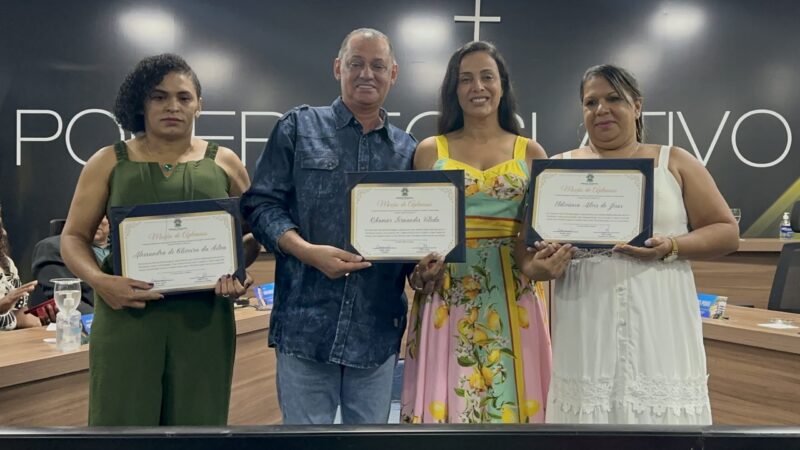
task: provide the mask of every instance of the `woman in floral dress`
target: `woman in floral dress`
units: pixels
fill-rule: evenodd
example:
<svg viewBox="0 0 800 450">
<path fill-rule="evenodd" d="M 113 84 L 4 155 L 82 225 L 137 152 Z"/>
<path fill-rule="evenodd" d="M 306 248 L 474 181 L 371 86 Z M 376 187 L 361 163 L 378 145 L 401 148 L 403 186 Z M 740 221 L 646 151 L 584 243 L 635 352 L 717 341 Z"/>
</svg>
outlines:
<svg viewBox="0 0 800 450">
<path fill-rule="evenodd" d="M 571 255 L 570 247 L 553 245 L 538 252 L 527 252 L 518 236 L 520 232 L 531 159 L 546 157 L 543 148 L 534 141 L 521 137 L 515 117 L 515 102 L 505 62 L 494 46 L 483 42 L 472 42 L 459 49 L 451 58 L 441 91 L 440 135 L 420 142 L 415 155 L 415 169 L 465 170 L 467 263 L 448 265 L 440 288 L 431 295 L 417 294 L 413 303 L 407 346 L 401 414 L 403 422 L 420 423 L 543 422 L 551 368 L 550 344 L 541 289 L 531 281 L 551 279 L 563 272 Z"/>
</svg>

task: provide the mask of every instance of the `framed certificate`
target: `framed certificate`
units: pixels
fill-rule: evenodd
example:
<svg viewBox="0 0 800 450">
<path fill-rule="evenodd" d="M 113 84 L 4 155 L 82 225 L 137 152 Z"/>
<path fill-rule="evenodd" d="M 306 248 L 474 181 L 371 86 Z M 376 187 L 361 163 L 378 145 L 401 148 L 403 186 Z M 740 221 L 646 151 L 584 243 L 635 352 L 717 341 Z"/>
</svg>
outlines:
<svg viewBox="0 0 800 450">
<path fill-rule="evenodd" d="M 530 245 L 540 240 L 572 244 L 582 248 L 610 248 L 617 244 L 627 243 L 642 247 L 645 240 L 652 236 L 653 212 L 653 159 L 556 159 L 552 160 L 534 160 L 532 164 L 526 221 L 528 225 L 526 243 Z"/>
<path fill-rule="evenodd" d="M 111 207 L 109 220 L 111 227 L 114 274 L 153 283 L 155 291 L 167 294 L 173 294 L 207 290 L 213 290 L 220 276 L 233 273 L 243 284 L 245 276 L 244 256 L 238 198 L 214 199 L 138 205 L 127 207 Z"/>
<path fill-rule="evenodd" d="M 348 229 L 348 250 L 356 252 L 370 262 L 417 262 L 432 251 L 444 255 L 447 262 L 464 262 L 466 257 L 465 235 L 464 186 L 464 172 L 460 170 L 435 171 L 350 172 L 346 174 L 349 199 L 347 203 Z"/>
</svg>

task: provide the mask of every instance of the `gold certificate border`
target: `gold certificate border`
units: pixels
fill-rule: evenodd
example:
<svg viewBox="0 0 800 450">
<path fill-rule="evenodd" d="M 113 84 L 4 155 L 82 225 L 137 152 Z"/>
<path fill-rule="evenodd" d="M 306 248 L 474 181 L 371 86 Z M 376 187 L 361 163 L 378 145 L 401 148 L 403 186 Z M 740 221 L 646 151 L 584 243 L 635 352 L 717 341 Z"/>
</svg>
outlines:
<svg viewBox="0 0 800 450">
<path fill-rule="evenodd" d="M 128 252 L 126 236 L 132 231 L 131 227 L 139 223 L 156 220 L 165 220 L 175 218 L 190 218 L 206 216 L 223 215 L 228 219 L 230 234 L 230 256 L 234 263 L 234 272 L 239 269 L 239 262 L 237 256 L 236 234 L 234 217 L 227 211 L 223 210 L 217 210 L 213 211 L 206 211 L 187 213 L 156 215 L 131 217 L 123 219 L 119 224 L 120 244 L 120 260 L 121 276 L 127 277 L 127 256 Z M 216 282 L 213 283 L 195 286 L 190 288 L 180 288 L 157 290 L 161 292 L 167 293 L 177 291 L 184 292 L 205 290 L 215 287 Z"/>
<path fill-rule="evenodd" d="M 646 183 L 646 176 L 641 170 L 633 169 L 567 169 L 547 168 L 537 175 L 533 201 L 533 205 L 529 227 L 535 230 L 534 224 L 538 215 L 540 188 L 543 181 L 541 176 L 547 172 L 576 173 L 598 173 L 635 175 L 642 178 L 641 189 L 639 222 L 638 226 L 640 233 L 644 223 L 644 214 Z M 558 239 L 558 243 L 579 243 L 602 244 L 610 245 L 613 244 L 626 243 L 629 241 L 603 240 Z"/>
<path fill-rule="evenodd" d="M 423 182 L 421 183 L 360 183 L 355 185 L 352 190 L 350 210 L 351 214 L 350 220 L 351 226 L 350 242 L 355 244 L 356 229 L 355 225 L 356 209 L 356 199 L 355 190 L 361 188 L 384 187 L 395 187 L 399 188 L 411 186 L 416 187 L 448 187 L 452 188 L 450 195 L 454 197 L 455 213 L 457 214 L 460 209 L 459 198 L 457 194 L 458 190 L 457 186 L 450 182 Z M 398 260 L 416 260 L 421 259 L 418 255 L 402 254 L 398 255 L 397 254 L 390 256 L 382 256 L 368 257 L 364 255 L 365 259 L 375 261 Z M 448 253 L 457 246 L 460 239 L 458 218 L 454 216 L 453 225 L 453 234 L 455 243 L 448 251 Z"/>
</svg>

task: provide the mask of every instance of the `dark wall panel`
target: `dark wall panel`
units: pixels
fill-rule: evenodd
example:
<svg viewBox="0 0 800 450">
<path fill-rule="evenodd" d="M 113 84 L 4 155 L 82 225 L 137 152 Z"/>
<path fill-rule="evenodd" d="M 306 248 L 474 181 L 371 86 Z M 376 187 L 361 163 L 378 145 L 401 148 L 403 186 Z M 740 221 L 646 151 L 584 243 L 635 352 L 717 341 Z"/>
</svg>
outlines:
<svg viewBox="0 0 800 450">
<path fill-rule="evenodd" d="M 332 62 L 343 36 L 354 27 L 372 26 L 392 36 L 400 65 L 400 77 L 386 104 L 394 123 L 423 138 L 434 133 L 435 116 L 418 117 L 436 109 L 437 90 L 448 58 L 454 49 L 473 38 L 474 25 L 453 20 L 456 15 L 474 15 L 475 0 L 403 1 L 188 1 L 133 2 L 117 0 L 66 2 L 32 1 L 2 1 L 0 85 L 0 195 L 17 265 L 28 274 L 33 244 L 46 235 L 48 219 L 65 216 L 84 159 L 120 137 L 115 123 L 100 110 L 109 111 L 122 78 L 141 57 L 167 51 L 182 54 L 195 68 L 203 84 L 206 112 L 197 122 L 197 135 L 223 137 L 217 141 L 242 154 L 250 172 L 278 115 L 296 104 L 329 104 L 339 91 L 332 74 Z M 584 134 L 577 92 L 580 75 L 590 65 L 607 62 L 623 65 L 637 74 L 644 92 L 649 142 L 674 143 L 696 154 L 706 164 L 729 203 L 743 210 L 741 229 L 746 236 L 776 236 L 779 216 L 800 194 L 800 155 L 791 146 L 791 132 L 798 129 L 800 110 L 800 60 L 795 55 L 800 39 L 800 3 L 792 0 L 725 0 L 652 2 L 571 0 L 560 2 L 482 0 L 482 15 L 500 17 L 500 23 L 481 23 L 480 38 L 496 42 L 510 64 L 526 135 L 535 135 L 550 155 L 579 146 Z"/>
</svg>

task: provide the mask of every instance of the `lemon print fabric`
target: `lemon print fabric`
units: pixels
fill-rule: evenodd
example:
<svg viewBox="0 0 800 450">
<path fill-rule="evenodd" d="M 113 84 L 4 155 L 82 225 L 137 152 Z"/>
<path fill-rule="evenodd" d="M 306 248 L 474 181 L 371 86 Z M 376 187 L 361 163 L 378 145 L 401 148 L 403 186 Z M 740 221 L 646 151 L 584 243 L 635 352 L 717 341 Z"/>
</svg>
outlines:
<svg viewBox="0 0 800 450">
<path fill-rule="evenodd" d="M 449 158 L 444 137 L 438 137 L 440 159 L 435 163 L 434 169 L 460 169 L 465 171 L 467 262 L 459 264 L 448 264 L 441 290 L 430 296 L 415 296 L 408 329 L 401 420 L 407 423 L 543 423 L 549 381 L 551 353 L 544 306 L 536 295 L 534 284 L 520 273 L 513 259 L 513 249 L 524 211 L 523 202 L 528 183 L 528 172 L 524 157 L 527 140 L 518 137 L 513 158 L 486 171 L 480 171 Z"/>
</svg>

